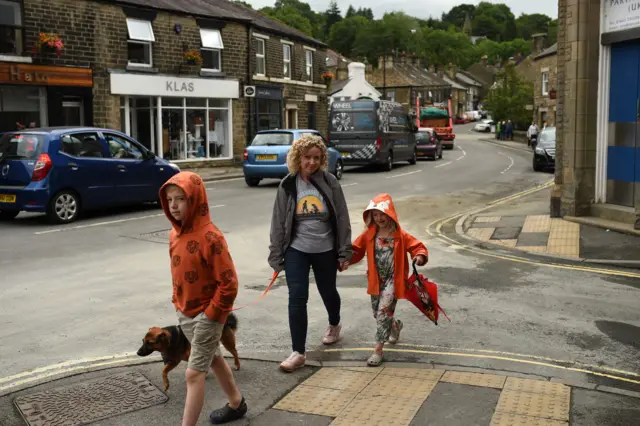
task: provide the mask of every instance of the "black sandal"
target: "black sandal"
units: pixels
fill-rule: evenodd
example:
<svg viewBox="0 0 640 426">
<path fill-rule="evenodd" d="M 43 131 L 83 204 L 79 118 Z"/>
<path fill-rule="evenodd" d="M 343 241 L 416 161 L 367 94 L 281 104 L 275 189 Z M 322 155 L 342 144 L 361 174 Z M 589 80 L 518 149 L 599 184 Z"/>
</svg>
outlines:
<svg viewBox="0 0 640 426">
<path fill-rule="evenodd" d="M 228 403 L 222 408 L 212 411 L 209 416 L 210 420 L 212 424 L 222 424 L 237 420 L 243 417 L 247 413 L 248 409 L 244 396 L 238 408 L 236 409 L 231 408 Z"/>
</svg>

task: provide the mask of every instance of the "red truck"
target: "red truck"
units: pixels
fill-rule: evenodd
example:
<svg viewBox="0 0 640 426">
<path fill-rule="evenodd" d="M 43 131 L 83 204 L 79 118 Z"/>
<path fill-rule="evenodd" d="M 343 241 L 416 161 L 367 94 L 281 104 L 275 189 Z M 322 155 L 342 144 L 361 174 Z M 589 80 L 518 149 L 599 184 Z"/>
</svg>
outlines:
<svg viewBox="0 0 640 426">
<path fill-rule="evenodd" d="M 447 100 L 447 107 L 443 106 L 436 106 L 418 107 L 419 115 L 417 119 L 419 127 L 433 128 L 438 136 L 442 141 L 444 147 L 448 149 L 453 149 L 456 135 L 453 131 L 453 121 L 451 111 L 451 100 Z"/>
</svg>

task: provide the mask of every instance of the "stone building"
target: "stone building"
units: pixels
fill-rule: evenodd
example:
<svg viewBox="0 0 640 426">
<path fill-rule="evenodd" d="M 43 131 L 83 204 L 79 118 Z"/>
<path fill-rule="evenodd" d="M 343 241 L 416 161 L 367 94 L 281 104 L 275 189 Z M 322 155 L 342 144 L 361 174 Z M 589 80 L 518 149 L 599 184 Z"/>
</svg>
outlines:
<svg viewBox="0 0 640 426">
<path fill-rule="evenodd" d="M 0 114 L 0 131 L 15 129 L 14 120 L 39 125 L 92 125 L 122 130 L 161 156 L 180 163 L 226 165 L 241 159 L 243 150 L 257 130 L 289 127 L 314 127 L 326 133 L 327 108 L 315 108 L 316 102 L 326 106 L 325 84 L 321 77 L 325 65 L 324 44 L 248 8 L 223 0 L 176 0 L 169 2 L 158 0 L 118 0 L 107 2 L 92 0 L 6 0 L 0 7 L 11 25 L 0 26 L 4 36 L 0 41 L 0 90 L 4 100 Z M 63 44 L 61 55 L 39 43 L 41 35 L 59 38 Z"/>
<path fill-rule="evenodd" d="M 640 8 L 636 2 L 593 0 L 559 0 L 559 28 L 557 58 L 558 75 L 556 172 L 550 210 L 554 216 L 591 216 L 615 222 L 604 222 L 623 229 L 640 229 L 640 138 L 637 123 L 640 112 Z"/>
</svg>

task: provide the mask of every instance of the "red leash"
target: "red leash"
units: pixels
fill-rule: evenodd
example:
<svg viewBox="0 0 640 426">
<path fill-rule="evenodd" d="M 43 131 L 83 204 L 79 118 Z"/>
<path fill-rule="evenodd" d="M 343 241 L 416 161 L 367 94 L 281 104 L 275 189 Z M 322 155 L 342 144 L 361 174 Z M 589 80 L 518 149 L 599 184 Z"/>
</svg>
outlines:
<svg viewBox="0 0 640 426">
<path fill-rule="evenodd" d="M 274 271 L 272 278 L 266 289 L 264 291 L 259 297 L 252 302 L 246 305 L 238 307 L 233 308 L 232 311 L 240 310 L 256 303 L 266 296 L 266 295 L 270 290 L 274 284 L 277 278 L 279 273 Z"/>
</svg>

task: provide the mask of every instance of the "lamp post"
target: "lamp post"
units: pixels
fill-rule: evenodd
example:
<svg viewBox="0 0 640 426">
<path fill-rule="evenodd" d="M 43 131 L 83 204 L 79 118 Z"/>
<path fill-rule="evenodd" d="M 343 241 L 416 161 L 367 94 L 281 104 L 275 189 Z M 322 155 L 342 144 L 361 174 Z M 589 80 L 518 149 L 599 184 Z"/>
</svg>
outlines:
<svg viewBox="0 0 640 426">
<path fill-rule="evenodd" d="M 383 57 L 383 99 L 387 101 L 387 94 L 386 75 L 387 63 L 386 59 L 387 57 L 386 50 L 386 46 L 385 48 L 385 54 Z M 412 34 L 416 34 L 417 30 L 415 29 L 411 29 L 410 32 Z M 391 50 L 395 50 L 395 48 Z"/>
</svg>

